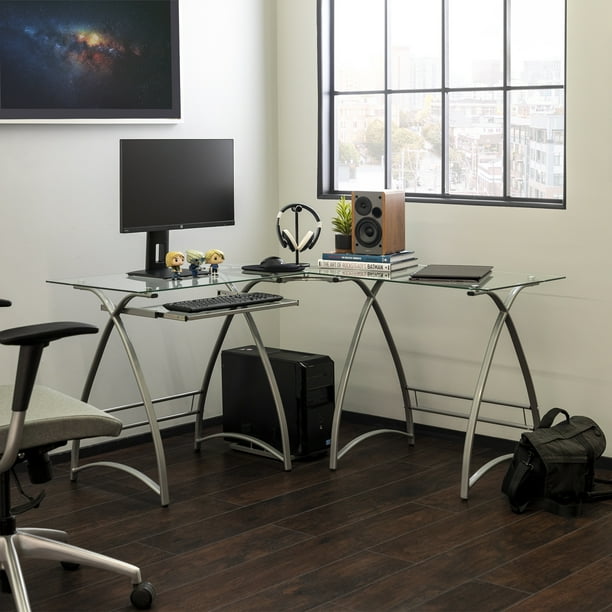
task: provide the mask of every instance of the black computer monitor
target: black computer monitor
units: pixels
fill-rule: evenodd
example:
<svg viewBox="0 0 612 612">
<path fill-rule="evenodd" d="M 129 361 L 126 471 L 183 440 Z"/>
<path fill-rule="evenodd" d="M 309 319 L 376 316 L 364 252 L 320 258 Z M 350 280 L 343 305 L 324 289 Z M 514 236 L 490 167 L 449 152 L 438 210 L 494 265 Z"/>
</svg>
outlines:
<svg viewBox="0 0 612 612">
<path fill-rule="evenodd" d="M 167 278 L 173 274 L 165 265 L 165 255 L 169 250 L 169 230 L 226 226 L 235 224 L 234 203 L 234 141 L 230 139 L 122 139 L 120 143 L 120 229 L 121 233 L 138 232 L 147 232 L 145 268 L 127 273 L 131 275 Z"/>
</svg>

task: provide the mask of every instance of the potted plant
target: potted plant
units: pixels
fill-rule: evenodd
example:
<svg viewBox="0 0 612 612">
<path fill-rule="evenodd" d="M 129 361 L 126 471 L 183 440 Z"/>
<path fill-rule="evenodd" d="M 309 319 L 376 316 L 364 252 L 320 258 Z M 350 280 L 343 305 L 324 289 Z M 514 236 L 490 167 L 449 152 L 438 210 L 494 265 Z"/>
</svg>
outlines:
<svg viewBox="0 0 612 612">
<path fill-rule="evenodd" d="M 332 219 L 332 226 L 335 232 L 335 246 L 336 252 L 352 252 L 352 205 L 350 200 L 347 201 L 346 196 L 342 195 L 336 205 L 336 215 Z"/>
</svg>

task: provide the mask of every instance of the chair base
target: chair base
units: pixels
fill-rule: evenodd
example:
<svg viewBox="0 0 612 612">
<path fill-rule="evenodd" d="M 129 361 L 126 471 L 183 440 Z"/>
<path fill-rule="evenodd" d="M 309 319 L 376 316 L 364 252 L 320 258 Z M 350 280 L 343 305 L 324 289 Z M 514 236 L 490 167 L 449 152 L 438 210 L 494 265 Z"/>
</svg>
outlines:
<svg viewBox="0 0 612 612">
<path fill-rule="evenodd" d="M 133 588 L 131 603 L 137 608 L 146 609 L 151 606 L 154 594 L 153 586 L 142 580 L 140 570 L 137 566 L 91 551 L 68 544 L 66 532 L 48 529 L 29 528 L 23 529 L 19 528 L 14 534 L 0 536 L 0 565 L 5 572 L 11 588 L 17 612 L 27 612 L 31 609 L 19 558 L 28 558 L 52 560 L 67 564 L 85 565 L 91 567 L 110 571 L 130 577 Z"/>
</svg>

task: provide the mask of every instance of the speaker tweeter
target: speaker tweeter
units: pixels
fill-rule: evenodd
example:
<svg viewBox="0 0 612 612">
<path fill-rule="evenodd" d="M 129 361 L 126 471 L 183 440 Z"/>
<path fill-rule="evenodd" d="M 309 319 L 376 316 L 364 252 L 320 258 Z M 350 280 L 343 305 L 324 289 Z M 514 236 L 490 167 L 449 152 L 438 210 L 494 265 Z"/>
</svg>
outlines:
<svg viewBox="0 0 612 612">
<path fill-rule="evenodd" d="M 384 190 L 376 192 L 353 192 L 352 197 L 353 226 L 352 241 L 353 252 L 361 254 L 374 254 L 379 255 L 393 253 L 405 249 L 405 196 L 404 191 Z"/>
</svg>

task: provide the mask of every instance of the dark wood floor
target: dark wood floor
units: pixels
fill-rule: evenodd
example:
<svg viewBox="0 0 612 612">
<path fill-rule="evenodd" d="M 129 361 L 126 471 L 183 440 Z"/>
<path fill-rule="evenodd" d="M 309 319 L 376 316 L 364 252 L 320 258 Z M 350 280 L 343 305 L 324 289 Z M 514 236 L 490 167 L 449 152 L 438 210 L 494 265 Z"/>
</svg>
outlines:
<svg viewBox="0 0 612 612">
<path fill-rule="evenodd" d="M 408 610 L 431 611 L 612 610 L 612 502 L 590 505 L 581 518 L 568 519 L 539 511 L 514 516 L 499 489 L 507 464 L 499 465 L 476 484 L 467 503 L 459 499 L 461 439 L 439 437 L 421 432 L 413 449 L 402 436 L 388 435 L 372 437 L 342 459 L 336 472 L 330 472 L 326 460 L 297 463 L 292 472 L 283 472 L 279 462 L 230 450 L 223 440 L 212 441 L 200 454 L 192 452 L 192 434 L 184 433 L 166 439 L 172 502 L 168 508 L 160 508 L 156 497 L 130 476 L 110 469 L 85 471 L 76 486 L 68 481 L 65 464 L 58 464 L 41 508 L 20 516 L 20 525 L 45 526 L 69 530 L 72 542 L 137 564 L 158 591 L 153 608 L 158 611 Z M 26 577 L 34 610 L 47 612 L 129 610 L 129 580 L 86 567 L 71 573 L 53 562 L 27 561 Z M 149 443 L 109 452 L 103 458 L 125 461 L 153 473 L 154 459 Z M 499 453 L 480 441 L 476 449 L 478 464 Z M 9 594 L 0 594 L 0 610 L 14 609 Z M 344 437 L 362 429 L 363 425 L 343 425 Z"/>
</svg>

